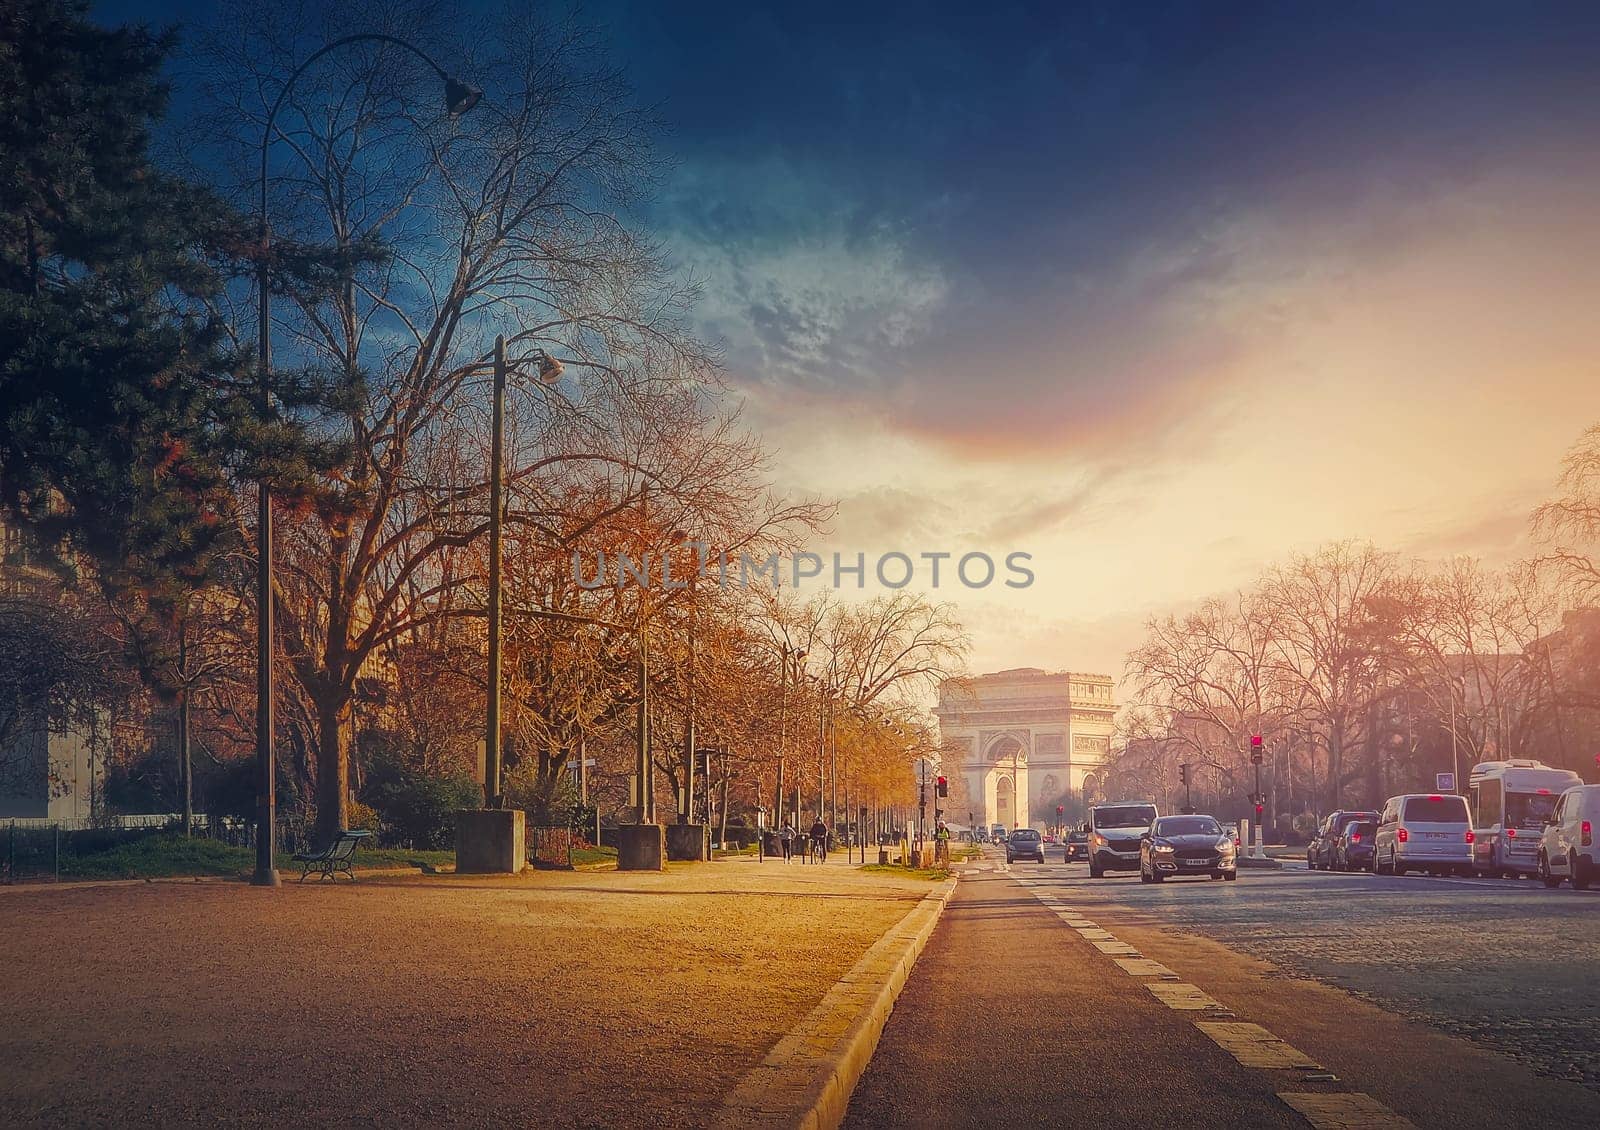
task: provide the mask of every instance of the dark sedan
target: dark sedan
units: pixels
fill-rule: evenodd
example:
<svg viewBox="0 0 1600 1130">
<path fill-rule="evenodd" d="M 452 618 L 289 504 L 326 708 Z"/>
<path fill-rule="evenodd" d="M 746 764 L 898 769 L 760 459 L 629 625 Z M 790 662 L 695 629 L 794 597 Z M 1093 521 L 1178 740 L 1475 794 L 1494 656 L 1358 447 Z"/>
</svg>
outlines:
<svg viewBox="0 0 1600 1130">
<path fill-rule="evenodd" d="M 1346 825 L 1335 846 L 1333 869 L 1337 871 L 1368 871 L 1372 869 L 1373 845 L 1377 823 L 1370 821 L 1356 821 Z"/>
<path fill-rule="evenodd" d="M 1088 832 L 1081 830 L 1077 830 L 1068 834 L 1065 840 L 1064 862 L 1071 862 L 1077 860 L 1087 860 L 1089 855 L 1088 844 Z"/>
<path fill-rule="evenodd" d="M 1235 843 L 1213 817 L 1201 815 L 1159 817 L 1140 841 L 1140 879 L 1144 883 L 1160 882 L 1169 876 L 1190 875 L 1230 880 L 1237 879 Z"/>
<path fill-rule="evenodd" d="M 1307 851 L 1308 866 L 1312 869 L 1332 870 L 1335 865 L 1335 855 L 1339 841 L 1348 825 L 1353 822 L 1364 821 L 1377 821 L 1379 813 L 1372 811 L 1338 810 L 1326 817 L 1320 825 Z"/>
<path fill-rule="evenodd" d="M 1010 837 L 1006 842 L 1006 861 L 1009 865 L 1020 858 L 1031 859 L 1041 864 L 1045 862 L 1043 843 L 1041 835 L 1037 830 L 1030 828 L 1019 828 L 1012 832 Z"/>
</svg>

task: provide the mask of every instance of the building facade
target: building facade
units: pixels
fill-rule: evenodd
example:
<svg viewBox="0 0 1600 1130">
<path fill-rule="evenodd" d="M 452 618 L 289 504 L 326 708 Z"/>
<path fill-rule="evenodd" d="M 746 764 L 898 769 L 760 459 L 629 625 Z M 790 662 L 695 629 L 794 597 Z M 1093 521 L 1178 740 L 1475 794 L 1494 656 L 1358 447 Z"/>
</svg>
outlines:
<svg viewBox="0 0 1600 1130">
<path fill-rule="evenodd" d="M 1021 668 L 941 683 L 937 709 L 946 775 L 961 774 L 976 824 L 1047 828 L 1055 823 L 1058 804 L 1071 819 L 1081 811 L 1086 793 L 1093 794 L 1109 750 L 1115 707 L 1112 679 L 1105 675 Z M 965 813 L 951 813 L 958 821 Z"/>
</svg>

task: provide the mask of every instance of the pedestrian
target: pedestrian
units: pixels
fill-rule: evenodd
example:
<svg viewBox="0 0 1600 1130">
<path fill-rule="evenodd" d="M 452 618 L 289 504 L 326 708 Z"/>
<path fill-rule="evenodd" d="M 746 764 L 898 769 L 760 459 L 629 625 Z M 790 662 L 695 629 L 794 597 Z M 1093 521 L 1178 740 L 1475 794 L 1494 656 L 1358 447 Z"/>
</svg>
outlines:
<svg viewBox="0 0 1600 1130">
<path fill-rule="evenodd" d="M 779 833 L 779 837 L 782 859 L 786 863 L 791 862 L 793 843 L 795 835 L 795 830 L 792 824 L 786 821 Z"/>
</svg>

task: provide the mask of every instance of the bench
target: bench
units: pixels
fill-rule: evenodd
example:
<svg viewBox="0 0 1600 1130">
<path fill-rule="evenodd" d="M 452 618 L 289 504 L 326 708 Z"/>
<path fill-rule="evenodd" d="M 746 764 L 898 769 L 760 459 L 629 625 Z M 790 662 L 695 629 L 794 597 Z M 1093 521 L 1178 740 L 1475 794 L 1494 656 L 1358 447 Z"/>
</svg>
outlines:
<svg viewBox="0 0 1600 1130">
<path fill-rule="evenodd" d="M 351 862 L 358 843 L 374 834 L 366 830 L 345 830 L 327 847 L 317 852 L 297 852 L 290 858 L 302 866 L 301 883 L 311 872 L 316 872 L 320 880 L 342 874 L 354 881 Z"/>
</svg>

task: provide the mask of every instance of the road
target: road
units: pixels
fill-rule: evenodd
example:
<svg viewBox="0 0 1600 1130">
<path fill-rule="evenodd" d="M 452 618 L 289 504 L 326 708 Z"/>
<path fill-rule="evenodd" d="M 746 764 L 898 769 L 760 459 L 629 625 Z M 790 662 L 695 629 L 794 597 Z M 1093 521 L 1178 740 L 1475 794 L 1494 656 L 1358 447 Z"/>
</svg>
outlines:
<svg viewBox="0 0 1600 1130">
<path fill-rule="evenodd" d="M 1600 1124 L 1600 1093 L 1573 1080 L 1592 1081 L 1596 1038 L 1575 1020 L 1600 1015 L 1594 987 L 1585 980 L 1596 955 L 1580 933 L 1600 912 L 1591 896 L 1514 884 L 1250 871 L 1230 885 L 1206 880 L 1143 885 L 1135 877 L 1089 880 L 1083 864 L 1005 865 L 991 857 L 966 874 L 898 1003 L 849 1110 L 851 1127 L 1118 1124 L 1159 1126 L 1404 1125 L 1449 1127 Z M 1520 962 L 1535 921 L 1574 951 Z M 1470 991 L 1481 972 L 1495 980 L 1495 992 L 1480 996 Z M 1339 944 L 1352 931 L 1360 943 Z"/>
<path fill-rule="evenodd" d="M 1346 988 L 1391 1010 L 1475 1041 L 1518 1059 L 1540 1074 L 1576 1081 L 1600 1092 L 1600 978 L 1600 891 L 1547 890 L 1533 880 L 1403 878 L 1297 870 L 1249 873 L 1237 884 L 1168 883 L 1153 887 L 1126 880 L 1107 881 L 1099 893 L 1128 908 L 1148 911 L 1181 928 L 1208 936 L 1294 973 Z"/>
</svg>

